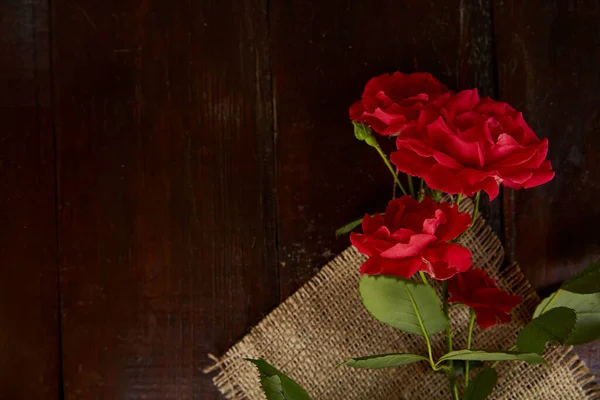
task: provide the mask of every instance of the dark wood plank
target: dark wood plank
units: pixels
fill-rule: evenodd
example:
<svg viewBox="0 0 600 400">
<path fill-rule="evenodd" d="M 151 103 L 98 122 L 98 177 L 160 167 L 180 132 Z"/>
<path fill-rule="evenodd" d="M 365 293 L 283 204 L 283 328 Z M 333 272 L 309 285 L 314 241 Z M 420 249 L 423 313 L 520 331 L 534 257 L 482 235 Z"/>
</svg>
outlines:
<svg viewBox="0 0 600 400">
<path fill-rule="evenodd" d="M 552 162 L 557 174 L 555 179 L 542 187 L 508 194 L 506 200 L 506 214 L 512 217 L 507 222 L 510 256 L 521 263 L 525 273 L 542 295 L 549 293 L 562 281 L 600 255 L 600 164 L 598 160 L 600 153 L 600 76 L 597 69 L 600 64 L 600 1 L 533 1 L 525 3 L 511 0 L 495 2 L 495 21 L 499 77 L 500 97 L 523 111 L 527 120 L 540 137 L 548 137 L 550 142 L 549 158 Z M 600 372 L 597 359 L 598 347 L 589 346 L 581 353 L 596 373 Z"/>
<path fill-rule="evenodd" d="M 336 228 L 368 212 L 381 211 L 391 194 L 392 180 L 377 154 L 370 148 L 354 139 L 348 116 L 348 106 L 360 98 L 363 86 L 371 76 L 394 71 L 429 71 L 454 90 L 477 86 L 485 94 L 494 94 L 492 31 L 489 3 L 476 1 L 379 1 L 376 6 L 371 2 L 338 0 L 315 4 L 304 1 L 271 2 L 271 26 L 277 141 L 280 257 L 281 263 L 281 293 L 285 298 L 314 274 L 324 263 L 350 244 L 347 237 L 336 239 L 333 232 Z M 501 232 L 500 202 L 486 209 L 486 216 L 491 217 L 496 231 Z"/>
<path fill-rule="evenodd" d="M 209 377 L 202 373 L 209 352 L 222 353 L 278 301 L 275 225 L 272 173 L 274 167 L 270 83 L 267 59 L 266 12 L 263 5 L 236 1 L 173 2 L 120 0 L 102 1 L 83 0 L 77 3 L 53 2 L 60 201 L 65 399 L 218 399 Z"/>
<path fill-rule="evenodd" d="M 1 200 L 0 261 L 2 276 L 0 283 L 0 345 L 2 349 L 2 361 L 0 365 L 0 397 L 8 399 L 59 399 L 58 290 L 58 269 L 56 261 L 56 227 L 53 140 L 50 95 L 49 19 L 46 1 L 0 1 L 0 120 L 2 124 L 0 131 L 0 184 Z"/>
</svg>

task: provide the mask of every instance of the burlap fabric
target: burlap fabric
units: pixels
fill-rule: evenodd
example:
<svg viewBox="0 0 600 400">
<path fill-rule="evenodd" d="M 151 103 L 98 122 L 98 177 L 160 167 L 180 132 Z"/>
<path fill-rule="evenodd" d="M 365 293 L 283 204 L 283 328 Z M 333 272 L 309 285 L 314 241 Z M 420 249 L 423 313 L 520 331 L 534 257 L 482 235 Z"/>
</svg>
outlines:
<svg viewBox="0 0 600 400">
<path fill-rule="evenodd" d="M 451 399 L 445 375 L 432 373 L 427 363 L 423 362 L 403 367 L 377 370 L 360 370 L 335 366 L 349 357 L 395 352 L 405 352 L 427 354 L 423 338 L 398 331 L 375 320 L 362 306 L 358 291 L 359 267 L 366 258 L 351 246 L 329 263 L 310 281 L 267 316 L 242 339 L 220 358 L 213 357 L 214 365 L 206 371 L 215 373 L 214 382 L 222 393 L 229 399 L 264 399 L 259 383 L 258 372 L 244 357 L 262 357 L 284 372 L 290 375 L 307 390 L 313 399 L 329 400 L 366 399 L 401 399 L 414 400 Z M 519 362 L 503 362 L 498 365 L 499 380 L 492 399 L 530 399 L 549 400 L 600 399 L 600 389 L 587 368 L 574 352 L 561 346 L 546 349 L 545 357 L 549 364 L 532 366 Z M 533 310 L 540 300 L 517 266 L 512 266 L 500 271 L 504 253 L 500 242 L 483 219 L 478 218 L 473 228 L 462 237 L 461 243 L 471 249 L 475 267 L 482 268 L 495 278 L 502 289 L 524 297 L 523 304 L 512 312 L 512 323 L 483 330 L 475 327 L 472 348 L 508 348 L 514 344 L 516 334 L 522 325 L 529 320 Z M 453 323 L 455 349 L 465 348 L 469 312 L 463 307 L 453 307 L 451 311 Z M 434 355 L 438 357 L 445 353 L 445 341 L 441 333 L 433 338 Z M 460 208 L 472 209 L 472 203 L 464 201 Z"/>
</svg>

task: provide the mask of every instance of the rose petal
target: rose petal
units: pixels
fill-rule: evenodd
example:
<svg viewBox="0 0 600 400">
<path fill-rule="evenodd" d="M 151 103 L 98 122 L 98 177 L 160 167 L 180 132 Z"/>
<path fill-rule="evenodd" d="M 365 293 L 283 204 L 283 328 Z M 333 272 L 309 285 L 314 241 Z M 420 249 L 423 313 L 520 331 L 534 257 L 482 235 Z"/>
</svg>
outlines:
<svg viewBox="0 0 600 400">
<path fill-rule="evenodd" d="M 403 148 L 414 151 L 417 155 L 424 157 L 433 157 L 437 162 L 443 166 L 453 169 L 461 169 L 465 167 L 462 164 L 450 156 L 440 151 L 435 150 L 429 147 L 423 142 L 419 140 L 404 139 L 399 137 L 397 141 L 397 148 Z M 398 142 L 402 142 L 399 145 Z"/>
<path fill-rule="evenodd" d="M 463 186 L 456 176 L 454 172 L 448 168 L 438 164 L 434 164 L 423 177 L 430 188 L 442 191 L 449 194 L 456 194 L 463 193 Z"/>
<path fill-rule="evenodd" d="M 486 288 L 479 288 L 473 292 L 473 298 L 482 303 L 487 304 L 494 304 L 502 307 L 506 307 L 505 312 L 510 312 L 510 310 L 516 306 L 521 303 L 522 298 L 520 296 L 512 295 L 502 291 L 496 287 L 488 287 Z"/>
<path fill-rule="evenodd" d="M 477 89 L 472 89 L 468 90 L 464 90 L 457 93 L 452 97 L 448 100 L 444 106 L 447 109 L 451 109 L 457 113 L 462 113 L 471 110 L 480 102 L 480 98 Z"/>
<path fill-rule="evenodd" d="M 393 112 L 393 110 L 384 110 L 377 108 L 371 113 L 365 111 L 362 115 L 361 120 L 371 126 L 373 130 L 383 135 L 390 135 L 396 133 L 408 122 L 406 118 L 403 114 Z"/>
<path fill-rule="evenodd" d="M 371 257 L 361 266 L 360 270 L 361 274 L 377 275 L 381 274 L 397 276 L 406 279 L 412 277 L 422 263 L 420 259 L 416 257 L 400 260 L 387 259 L 380 257 Z"/>
<path fill-rule="evenodd" d="M 398 243 L 381 253 L 381 257 L 397 259 L 412 257 L 419 255 L 429 244 L 434 243 L 437 239 L 434 235 L 420 234 L 416 234 L 410 237 L 409 243 Z"/>
<path fill-rule="evenodd" d="M 390 158 L 392 163 L 397 167 L 399 171 L 409 174 L 409 175 L 424 178 L 435 163 L 435 161 L 431 158 L 421 157 L 413 152 L 405 149 L 398 149 L 398 151 L 392 153 Z"/>
<path fill-rule="evenodd" d="M 421 253 L 422 257 L 432 264 L 442 261 L 447 263 L 449 267 L 453 268 L 458 272 L 463 272 L 470 268 L 472 264 L 471 258 L 472 254 L 469 249 L 454 243 L 442 243 L 426 249 Z"/>
<path fill-rule="evenodd" d="M 491 309 L 485 308 L 474 308 L 477 324 L 483 329 L 491 327 L 497 324 L 497 320 L 496 315 Z"/>
<path fill-rule="evenodd" d="M 495 281 L 488 277 L 483 270 L 471 268 L 467 271 L 457 275 L 450 280 L 448 284 L 448 288 L 450 295 L 449 302 L 459 302 L 465 304 L 474 309 L 478 323 L 483 329 L 500 323 L 509 322 L 511 317 L 507 314 L 522 301 L 521 297 L 508 294 L 497 288 Z"/>
<path fill-rule="evenodd" d="M 361 274 L 376 275 L 381 274 L 381 262 L 379 261 L 379 257 L 370 257 L 364 262 L 360 268 L 360 270 Z"/>
<path fill-rule="evenodd" d="M 428 135 L 435 144 L 435 148 L 446 155 L 451 155 L 459 163 L 463 165 L 481 168 L 484 166 L 483 152 L 478 142 L 467 142 L 461 139 L 453 132 L 449 129 L 441 117 L 426 127 Z"/>
<path fill-rule="evenodd" d="M 454 239 L 463 233 L 472 223 L 471 215 L 467 213 L 458 212 L 458 206 L 451 207 L 448 203 L 443 203 L 439 206 L 444 209 L 447 220 L 446 223 L 439 227 L 436 232 L 439 241 L 449 241 Z"/>
<path fill-rule="evenodd" d="M 555 175 L 555 172 L 550 170 L 551 168 L 550 161 L 545 161 L 539 170 L 533 172 L 533 174 L 531 178 L 523 184 L 523 188 L 527 189 L 533 187 L 546 183 L 553 179 Z"/>
<path fill-rule="evenodd" d="M 420 270 L 426 273 L 436 280 L 446 280 L 455 276 L 458 272 L 455 268 L 451 267 L 447 262 L 441 261 L 435 261 L 437 262 L 429 263 L 425 262 L 421 265 Z"/>
<path fill-rule="evenodd" d="M 356 121 L 362 120 L 361 119 L 362 115 L 365 111 L 362 101 L 358 101 L 352 105 L 351 106 L 349 110 L 349 115 L 351 120 Z"/>
<path fill-rule="evenodd" d="M 498 184 L 495 177 L 496 175 L 495 171 L 486 171 L 469 168 L 467 168 L 458 172 L 456 176 L 463 184 L 464 192 L 467 196 L 471 196 L 482 190 L 486 191 L 491 201 L 498 195 L 499 191 Z"/>
<path fill-rule="evenodd" d="M 428 218 L 423 221 L 423 227 L 422 232 L 427 234 L 434 235 L 437 229 L 441 224 L 445 224 L 447 222 L 447 218 L 445 214 L 442 210 L 439 209 L 435 211 L 435 218 Z"/>
<path fill-rule="evenodd" d="M 407 229 L 401 228 L 393 233 L 390 238 L 394 240 L 394 241 L 404 243 L 408 243 L 410 239 L 414 234 L 415 236 L 415 232 L 409 229 Z"/>
<path fill-rule="evenodd" d="M 384 226 L 385 221 L 383 216 L 376 212 L 372 217 L 367 214 L 363 217 L 362 224 L 362 229 L 365 234 L 370 234 L 376 231 L 381 227 Z"/>
<path fill-rule="evenodd" d="M 380 105 L 375 97 L 377 93 L 381 91 L 385 91 L 388 86 L 389 88 L 390 75 L 386 73 L 372 78 L 366 83 L 365 89 L 362 96 L 362 102 L 367 112 L 372 112 Z"/>
<path fill-rule="evenodd" d="M 350 236 L 350 240 L 352 244 L 356 247 L 358 251 L 368 256 L 373 256 L 378 255 L 392 247 L 394 243 L 382 240 L 369 235 L 359 234 L 360 233 L 351 232 Z"/>
<path fill-rule="evenodd" d="M 382 274 L 391 275 L 397 276 L 406 279 L 412 277 L 419 268 L 421 266 L 422 262 L 419 257 L 414 257 L 406 259 L 398 260 L 381 258 L 381 268 Z"/>
</svg>

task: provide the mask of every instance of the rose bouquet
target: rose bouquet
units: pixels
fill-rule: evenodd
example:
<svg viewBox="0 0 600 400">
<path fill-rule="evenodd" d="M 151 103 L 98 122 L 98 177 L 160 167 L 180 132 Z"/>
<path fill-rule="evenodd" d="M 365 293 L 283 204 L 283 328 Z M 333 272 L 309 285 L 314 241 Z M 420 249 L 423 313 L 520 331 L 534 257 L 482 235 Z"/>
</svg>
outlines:
<svg viewBox="0 0 600 400">
<path fill-rule="evenodd" d="M 491 201 L 498 195 L 500 185 L 513 189 L 526 189 L 549 182 L 555 175 L 547 158 L 548 141 L 537 137 L 519 112 L 506 103 L 479 97 L 476 89 L 453 93 L 428 73 L 405 74 L 397 72 L 376 77 L 367 82 L 361 100 L 349 107 L 355 137 L 376 150 L 393 176 L 394 190 L 385 212 L 368 215 L 339 229 L 338 234 L 350 233 L 350 240 L 356 249 L 368 257 L 361 267 L 360 294 L 364 306 L 374 318 L 406 333 L 423 337 L 428 351 L 422 354 L 401 353 L 358 356 L 341 362 L 340 366 L 365 369 L 393 368 L 419 362 L 427 363 L 432 373 L 442 373 L 447 376 L 452 399 L 486 399 L 493 391 L 498 378 L 495 366 L 501 362 L 545 363 L 543 355 L 547 343 L 570 345 L 587 343 L 600 338 L 600 263 L 593 264 L 578 273 L 538 305 L 530 322 L 515 334 L 514 346 L 503 349 L 486 349 L 486 343 L 473 343 L 472 336 L 475 323 L 483 330 L 510 321 L 511 310 L 521 303 L 521 297 L 502 291 L 484 270 L 472 266 L 471 251 L 456 242 L 473 225 L 483 191 Z M 295 382 L 262 359 L 251 360 L 259 369 L 262 387 L 268 399 L 309 399 L 308 393 Z M 449 307 L 465 307 L 469 309 L 466 349 L 453 348 L 453 332 L 450 321 Z M 446 354 L 434 358 L 430 338 L 438 333 L 445 336 Z M 395 141 L 395 149 L 388 157 L 379 145 L 378 135 Z M 459 211 L 459 206 L 465 197 L 471 197 L 475 205 L 472 214 Z M 361 232 L 353 232 L 361 224 Z"/>
</svg>

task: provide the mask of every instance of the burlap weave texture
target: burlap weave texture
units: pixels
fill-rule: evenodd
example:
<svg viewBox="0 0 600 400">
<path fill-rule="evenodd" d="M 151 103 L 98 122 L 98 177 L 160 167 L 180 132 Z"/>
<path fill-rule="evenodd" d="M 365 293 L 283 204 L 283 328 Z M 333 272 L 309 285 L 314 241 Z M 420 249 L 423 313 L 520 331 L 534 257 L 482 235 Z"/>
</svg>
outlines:
<svg viewBox="0 0 600 400">
<path fill-rule="evenodd" d="M 244 357 L 263 357 L 305 387 L 313 399 L 326 400 L 373 399 L 441 400 L 451 399 L 445 375 L 432 373 L 428 364 L 424 362 L 398 368 L 377 370 L 359 370 L 346 367 L 335 368 L 340 362 L 352 356 L 399 352 L 427 354 L 423 338 L 403 333 L 376 321 L 363 307 L 358 292 L 359 268 L 366 258 L 351 246 L 329 263 L 313 278 L 267 316 L 240 341 L 215 362 L 208 372 L 215 373 L 214 382 L 228 399 L 264 399 L 255 368 Z M 553 400 L 600 399 L 600 389 L 584 364 L 571 349 L 560 347 L 547 348 L 545 355 L 549 365 L 532 366 L 519 362 L 503 362 L 498 365 L 499 380 L 492 398 L 506 400 L 510 399 Z M 500 242 L 483 219 L 478 218 L 473 228 L 462 237 L 461 242 L 473 252 L 474 267 L 482 268 L 495 279 L 503 290 L 523 296 L 523 304 L 513 311 L 511 323 L 483 330 L 475 327 L 472 348 L 508 348 L 513 345 L 517 332 L 530 318 L 533 310 L 540 300 L 517 266 L 513 265 L 501 271 L 504 253 Z M 465 348 L 468 323 L 468 311 L 460 306 L 451 309 L 455 349 Z M 445 353 L 445 341 L 442 334 L 436 334 L 432 342 L 434 354 L 437 358 Z M 460 207 L 469 212 L 472 208 L 472 202 L 463 202 Z"/>
</svg>

